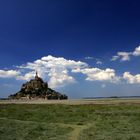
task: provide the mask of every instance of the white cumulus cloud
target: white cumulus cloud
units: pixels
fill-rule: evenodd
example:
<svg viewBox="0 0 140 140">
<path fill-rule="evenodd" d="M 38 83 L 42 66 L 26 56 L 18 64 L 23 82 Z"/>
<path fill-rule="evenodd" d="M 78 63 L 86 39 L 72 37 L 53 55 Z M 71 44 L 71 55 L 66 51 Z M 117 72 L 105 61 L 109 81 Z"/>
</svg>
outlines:
<svg viewBox="0 0 140 140">
<path fill-rule="evenodd" d="M 140 56 L 140 46 L 139 46 L 136 48 L 135 49 L 133 53 L 134 56 Z"/>
<path fill-rule="evenodd" d="M 43 78 L 46 81 L 48 81 L 49 86 L 53 88 L 57 87 L 61 87 L 66 85 L 69 84 L 77 82 L 76 78 L 75 80 L 75 75 L 76 73 L 80 73 L 86 76 L 85 80 L 90 81 L 96 81 L 105 82 L 118 83 L 122 81 L 122 80 L 127 82 L 131 84 L 140 83 L 140 74 L 134 75 L 133 75 L 128 72 L 124 72 L 122 76 L 120 76 L 116 75 L 116 73 L 114 69 L 106 68 L 107 69 L 102 69 L 94 67 L 90 67 L 87 63 L 80 61 L 69 60 L 62 57 L 56 57 L 50 55 L 43 57 L 32 62 L 28 62 L 25 64 L 17 67 L 18 70 L 0 70 L 0 78 L 14 78 L 17 80 L 25 80 L 27 81 L 35 77 L 35 71 L 37 71 L 39 76 Z M 123 58 L 125 59 L 128 59 L 126 54 L 118 53 L 122 56 L 127 58 Z"/>
<path fill-rule="evenodd" d="M 16 77 L 21 73 L 19 71 L 13 70 L 0 70 L 0 77 L 3 78 L 9 78 Z"/>
<path fill-rule="evenodd" d="M 133 50 L 135 51 L 129 52 L 117 52 L 117 55 L 114 55 L 111 59 L 111 61 L 117 61 L 115 60 L 125 61 L 129 61 L 130 60 L 132 56 L 136 56 L 134 57 L 140 56 L 140 46 L 137 47 Z"/>
<path fill-rule="evenodd" d="M 32 72 L 29 72 L 23 75 L 19 75 L 15 78 L 18 80 L 26 80 L 27 81 L 34 78 L 35 76 L 35 71 L 30 71 Z"/>
<path fill-rule="evenodd" d="M 118 56 L 120 57 L 121 61 L 129 61 L 130 59 L 131 52 L 118 52 Z"/>
<path fill-rule="evenodd" d="M 86 75 L 86 77 L 87 75 L 86 80 L 91 81 L 109 81 L 114 83 L 118 81 L 119 81 L 119 77 L 116 76 L 115 71 L 114 69 L 110 69 L 108 68 L 104 70 L 97 68 L 86 68 L 84 69 L 76 69 L 72 70 L 72 72 L 77 73 L 81 73 Z"/>
<path fill-rule="evenodd" d="M 134 75 L 130 74 L 130 72 L 124 72 L 123 77 L 128 83 L 133 84 L 138 84 L 136 83 L 140 84 L 140 74 Z"/>
<path fill-rule="evenodd" d="M 118 52 L 117 55 L 113 56 L 111 60 L 114 61 L 118 60 L 119 58 L 120 60 L 121 61 L 129 61 L 130 59 L 130 57 L 132 53 L 130 52 Z"/>
<path fill-rule="evenodd" d="M 68 60 L 62 57 L 54 57 L 50 55 L 43 57 L 42 58 L 37 60 L 33 62 L 29 62 L 25 65 L 20 66 L 17 68 L 24 69 L 28 69 L 33 71 L 27 73 L 23 76 L 19 76 L 18 79 L 24 80 L 28 80 L 34 77 L 35 73 L 34 70 L 38 71 L 39 75 L 40 76 L 44 78 L 44 79 L 48 78 L 49 80 L 49 86 L 52 87 L 60 87 L 70 83 L 74 83 L 76 81 L 75 78 L 70 75 L 71 69 L 79 68 L 83 68 L 89 66 L 85 63 L 80 61 Z"/>
</svg>

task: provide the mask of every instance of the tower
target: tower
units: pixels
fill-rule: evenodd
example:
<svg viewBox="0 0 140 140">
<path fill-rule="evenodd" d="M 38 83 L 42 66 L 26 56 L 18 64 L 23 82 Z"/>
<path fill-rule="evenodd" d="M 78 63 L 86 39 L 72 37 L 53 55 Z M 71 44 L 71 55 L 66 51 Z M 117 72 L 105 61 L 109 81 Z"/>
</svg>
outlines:
<svg viewBox="0 0 140 140">
<path fill-rule="evenodd" d="M 38 72 L 36 71 L 35 79 L 36 79 L 40 78 L 38 76 Z"/>
</svg>

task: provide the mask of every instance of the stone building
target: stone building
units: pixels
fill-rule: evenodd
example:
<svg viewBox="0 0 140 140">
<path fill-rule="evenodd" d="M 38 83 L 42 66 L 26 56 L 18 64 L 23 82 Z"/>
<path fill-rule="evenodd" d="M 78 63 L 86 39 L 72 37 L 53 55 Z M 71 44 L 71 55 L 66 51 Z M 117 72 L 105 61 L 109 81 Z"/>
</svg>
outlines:
<svg viewBox="0 0 140 140">
<path fill-rule="evenodd" d="M 20 90 L 20 91 L 15 94 L 9 96 L 10 99 L 41 99 L 39 98 L 46 99 L 60 99 L 60 100 L 64 99 L 68 99 L 68 97 L 64 94 L 60 94 L 62 93 L 57 92 L 54 90 L 48 87 L 48 83 L 43 81 L 42 78 L 39 77 L 37 73 L 37 71 L 35 77 L 35 78 L 24 84 L 22 86 Z"/>
</svg>

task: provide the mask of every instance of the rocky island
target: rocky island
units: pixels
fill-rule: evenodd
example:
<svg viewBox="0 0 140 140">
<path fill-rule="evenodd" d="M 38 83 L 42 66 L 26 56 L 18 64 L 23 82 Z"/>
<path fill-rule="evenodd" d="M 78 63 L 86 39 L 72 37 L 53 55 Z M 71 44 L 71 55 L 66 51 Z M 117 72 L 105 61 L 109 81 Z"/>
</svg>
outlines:
<svg viewBox="0 0 140 140">
<path fill-rule="evenodd" d="M 22 86 L 20 90 L 20 91 L 15 94 L 9 96 L 9 99 L 30 99 L 28 100 L 35 99 L 39 99 L 58 100 L 69 99 L 67 98 L 69 97 L 64 94 L 62 94 L 48 87 L 48 83 L 43 81 L 42 78 L 39 77 L 36 71 L 36 75 L 35 78 L 24 84 Z"/>
</svg>

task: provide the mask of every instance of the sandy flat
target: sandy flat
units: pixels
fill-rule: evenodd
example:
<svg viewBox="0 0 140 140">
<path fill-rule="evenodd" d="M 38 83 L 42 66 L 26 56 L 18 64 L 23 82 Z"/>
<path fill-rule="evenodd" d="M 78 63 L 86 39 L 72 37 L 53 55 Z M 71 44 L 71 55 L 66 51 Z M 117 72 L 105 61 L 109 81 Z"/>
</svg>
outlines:
<svg viewBox="0 0 140 140">
<path fill-rule="evenodd" d="M 45 100 L 41 99 L 35 100 L 0 100 L 0 104 L 63 104 L 74 105 L 89 104 L 115 104 L 113 105 L 120 104 L 140 104 L 140 99 L 138 98 L 134 98 L 136 99 L 77 99 L 73 100 L 75 99 L 65 100 Z"/>
</svg>

